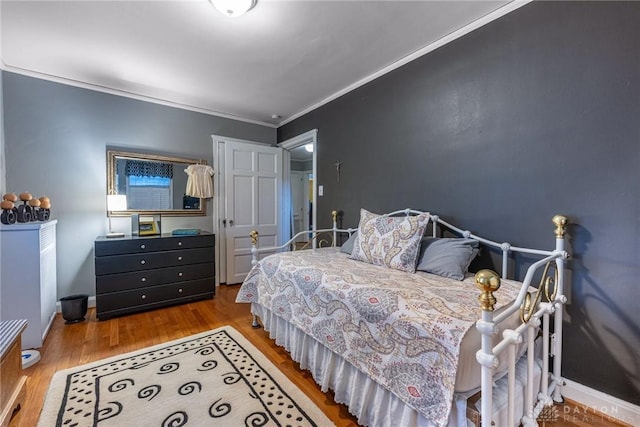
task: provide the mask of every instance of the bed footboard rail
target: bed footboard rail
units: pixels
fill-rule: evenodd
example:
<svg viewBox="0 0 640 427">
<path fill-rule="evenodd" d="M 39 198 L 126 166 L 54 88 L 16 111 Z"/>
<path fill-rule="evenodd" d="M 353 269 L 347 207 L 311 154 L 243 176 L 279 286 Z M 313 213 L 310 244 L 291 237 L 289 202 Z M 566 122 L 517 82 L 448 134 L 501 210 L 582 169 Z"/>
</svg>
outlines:
<svg viewBox="0 0 640 427">
<path fill-rule="evenodd" d="M 476 359 L 481 365 L 481 422 L 483 427 L 498 425 L 497 421 L 492 419 L 494 411 L 492 399 L 493 377 L 494 370 L 498 365 L 498 357 L 503 351 L 507 351 L 508 373 L 508 396 L 507 425 L 512 426 L 520 424 L 526 427 L 538 425 L 537 419 L 543 411 L 555 402 L 562 402 L 561 388 L 564 383 L 561 375 L 562 353 L 562 330 L 563 306 L 566 301 L 564 293 L 564 268 L 568 254 L 565 249 L 565 237 L 568 220 L 565 216 L 555 215 L 552 220 L 555 225 L 556 248 L 546 256 L 528 268 L 518 299 L 506 310 L 494 317 L 494 307 L 497 302 L 494 293 L 500 288 L 500 276 L 491 270 L 480 270 L 475 277 L 476 285 L 481 291 L 479 298 L 483 316 L 475 324 L 482 335 L 481 348 L 476 354 Z M 517 348 L 526 338 L 527 358 L 527 372 L 524 397 L 524 416 L 519 420 L 515 420 L 515 369 Z M 502 340 L 493 346 L 493 337 L 497 332 L 497 325 L 506 319 L 519 309 L 522 322 L 516 329 L 504 329 Z M 534 396 L 534 390 L 538 389 L 534 382 L 536 343 L 536 337 L 541 328 L 541 377 L 538 393 Z M 529 290 L 534 274 L 543 267 L 542 276 L 536 292 L 530 294 Z M 549 366 L 549 357 L 553 357 L 553 367 Z M 553 331 L 551 331 L 550 321 L 553 314 Z M 543 295 L 547 301 L 542 301 Z"/>
</svg>

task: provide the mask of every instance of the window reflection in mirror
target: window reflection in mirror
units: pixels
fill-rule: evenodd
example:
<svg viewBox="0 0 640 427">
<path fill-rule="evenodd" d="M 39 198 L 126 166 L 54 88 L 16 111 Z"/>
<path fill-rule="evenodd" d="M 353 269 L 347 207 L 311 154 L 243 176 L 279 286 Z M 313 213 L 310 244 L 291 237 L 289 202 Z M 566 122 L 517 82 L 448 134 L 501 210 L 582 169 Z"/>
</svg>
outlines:
<svg viewBox="0 0 640 427">
<path fill-rule="evenodd" d="M 189 164 L 207 164 L 202 160 L 138 153 L 134 153 L 109 150 L 107 154 L 108 160 L 108 194 L 126 194 L 128 211 L 110 213 L 116 215 L 135 213 L 161 213 L 167 215 L 205 215 L 205 205 L 199 198 L 191 197 L 185 194 L 188 176 L 184 171 Z"/>
</svg>

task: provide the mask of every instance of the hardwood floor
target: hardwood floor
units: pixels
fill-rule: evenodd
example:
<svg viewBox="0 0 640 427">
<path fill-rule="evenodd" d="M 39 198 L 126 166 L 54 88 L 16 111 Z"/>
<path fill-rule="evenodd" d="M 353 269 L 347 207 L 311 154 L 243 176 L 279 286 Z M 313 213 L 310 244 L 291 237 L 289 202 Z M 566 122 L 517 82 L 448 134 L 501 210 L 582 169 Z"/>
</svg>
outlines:
<svg viewBox="0 0 640 427">
<path fill-rule="evenodd" d="M 228 286 L 222 285 L 214 299 L 135 314 L 98 322 L 95 316 L 95 310 L 90 309 L 85 322 L 66 326 L 61 316 L 57 316 L 41 351 L 42 360 L 24 372 L 28 376 L 26 401 L 8 425 L 12 427 L 31 427 L 36 425 L 43 400 L 51 378 L 56 371 L 187 336 L 225 325 L 233 326 L 257 347 L 306 394 L 313 400 L 338 427 L 357 426 L 357 420 L 350 414 L 345 406 L 334 402 L 331 394 L 322 393 L 308 372 L 300 370 L 298 364 L 292 361 L 284 350 L 268 338 L 268 334 L 262 329 L 251 329 L 249 304 L 235 304 L 235 297 L 240 285 Z M 579 405 L 569 403 L 557 407 L 558 421 L 540 423 L 548 427 L 623 426 L 603 415 L 586 410 Z"/>
</svg>

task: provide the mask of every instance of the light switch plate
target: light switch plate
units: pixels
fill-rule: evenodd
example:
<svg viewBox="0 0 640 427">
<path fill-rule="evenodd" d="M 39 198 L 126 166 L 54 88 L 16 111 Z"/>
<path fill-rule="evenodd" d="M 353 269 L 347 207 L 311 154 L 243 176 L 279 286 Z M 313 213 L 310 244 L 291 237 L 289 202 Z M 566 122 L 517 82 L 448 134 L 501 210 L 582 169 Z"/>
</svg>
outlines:
<svg viewBox="0 0 640 427">
<path fill-rule="evenodd" d="M 323 185 L 319 185 L 318 188 L 318 194 L 319 196 L 323 196 Z"/>
</svg>

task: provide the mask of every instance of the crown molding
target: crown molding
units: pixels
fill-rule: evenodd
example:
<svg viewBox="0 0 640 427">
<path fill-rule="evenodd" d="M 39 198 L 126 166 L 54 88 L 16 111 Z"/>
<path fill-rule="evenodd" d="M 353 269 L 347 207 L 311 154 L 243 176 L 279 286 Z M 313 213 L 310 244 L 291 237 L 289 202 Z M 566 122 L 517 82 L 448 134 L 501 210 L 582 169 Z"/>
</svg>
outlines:
<svg viewBox="0 0 640 427">
<path fill-rule="evenodd" d="M 234 120 L 264 126 L 271 128 L 278 128 L 277 124 L 250 119 L 209 109 L 158 98 L 98 85 L 92 84 L 77 80 L 52 75 L 6 64 L 2 58 L 0 58 L 0 69 L 5 71 L 66 85 L 129 98 L 166 106 L 205 114 L 222 118 Z"/>
</svg>

